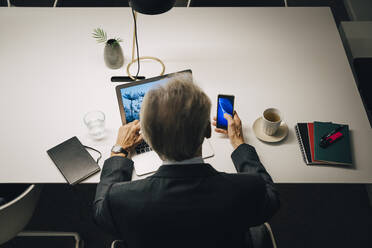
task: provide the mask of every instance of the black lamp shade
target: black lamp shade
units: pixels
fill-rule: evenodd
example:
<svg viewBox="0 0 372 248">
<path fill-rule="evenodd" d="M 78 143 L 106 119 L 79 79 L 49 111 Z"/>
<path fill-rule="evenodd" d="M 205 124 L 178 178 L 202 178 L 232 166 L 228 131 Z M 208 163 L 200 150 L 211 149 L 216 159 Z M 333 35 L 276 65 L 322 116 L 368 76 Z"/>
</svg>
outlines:
<svg viewBox="0 0 372 248">
<path fill-rule="evenodd" d="M 129 5 L 136 11 L 143 14 L 154 15 L 160 14 L 169 11 L 175 4 L 176 0 L 129 0 Z"/>
</svg>

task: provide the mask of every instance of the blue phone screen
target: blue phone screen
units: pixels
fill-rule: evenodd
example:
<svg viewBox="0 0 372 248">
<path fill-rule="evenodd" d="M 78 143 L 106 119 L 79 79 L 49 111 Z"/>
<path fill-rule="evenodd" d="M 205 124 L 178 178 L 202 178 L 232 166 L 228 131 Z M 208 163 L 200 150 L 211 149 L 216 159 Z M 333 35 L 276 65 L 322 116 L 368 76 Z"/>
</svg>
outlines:
<svg viewBox="0 0 372 248">
<path fill-rule="evenodd" d="M 217 123 L 219 127 L 226 128 L 228 124 L 226 119 L 224 118 L 224 114 L 226 113 L 231 115 L 232 117 L 233 113 L 233 100 L 229 98 L 224 98 L 220 97 L 219 99 L 218 97 L 218 104 L 217 119 Z"/>
</svg>

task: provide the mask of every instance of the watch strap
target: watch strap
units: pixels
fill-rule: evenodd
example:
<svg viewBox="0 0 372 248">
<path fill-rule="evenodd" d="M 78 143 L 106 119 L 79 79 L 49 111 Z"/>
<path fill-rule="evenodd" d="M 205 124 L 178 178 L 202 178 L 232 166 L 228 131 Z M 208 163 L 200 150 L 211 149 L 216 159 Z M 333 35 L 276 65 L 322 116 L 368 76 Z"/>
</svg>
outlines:
<svg viewBox="0 0 372 248">
<path fill-rule="evenodd" d="M 129 153 L 126 149 L 125 149 L 119 145 L 114 145 L 112 149 L 111 150 L 112 153 L 116 154 L 121 153 L 126 155 L 127 157 Z"/>
</svg>

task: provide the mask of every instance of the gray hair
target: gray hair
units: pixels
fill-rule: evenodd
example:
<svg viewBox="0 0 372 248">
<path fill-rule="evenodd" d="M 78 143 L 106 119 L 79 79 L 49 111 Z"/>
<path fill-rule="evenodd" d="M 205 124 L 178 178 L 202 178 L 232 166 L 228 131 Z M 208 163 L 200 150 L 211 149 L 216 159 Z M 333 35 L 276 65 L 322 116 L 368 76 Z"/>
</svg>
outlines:
<svg viewBox="0 0 372 248">
<path fill-rule="evenodd" d="M 210 116 L 211 102 L 209 98 L 198 86 L 194 84 L 190 73 L 179 73 L 169 79 L 169 81 L 166 85 L 155 88 L 146 93 L 142 103 L 140 115 L 141 129 L 142 134 L 145 140 L 159 155 L 163 159 L 174 161 L 179 161 L 191 158 L 195 156 L 202 144 L 207 131 L 210 130 Z"/>
</svg>

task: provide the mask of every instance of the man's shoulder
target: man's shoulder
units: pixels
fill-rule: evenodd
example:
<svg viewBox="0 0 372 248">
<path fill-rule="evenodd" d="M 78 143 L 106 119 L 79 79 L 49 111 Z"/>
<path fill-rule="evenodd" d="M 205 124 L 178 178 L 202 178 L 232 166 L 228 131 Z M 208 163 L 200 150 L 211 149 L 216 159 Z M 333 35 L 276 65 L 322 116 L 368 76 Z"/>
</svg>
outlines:
<svg viewBox="0 0 372 248">
<path fill-rule="evenodd" d="M 151 185 L 149 184 L 147 179 L 143 179 L 141 180 L 131 181 L 116 183 L 114 183 L 111 187 L 108 195 L 111 206 L 116 206 L 128 208 L 132 208 L 139 204 L 143 204 L 148 201 L 151 197 L 152 193 Z"/>
<path fill-rule="evenodd" d="M 246 188 L 247 187 L 251 188 L 255 186 L 258 187 L 264 187 L 264 182 L 260 176 L 258 175 L 246 173 L 232 173 L 220 172 L 216 171 L 216 173 L 212 178 L 208 178 L 221 184 L 225 184 L 226 183 L 239 186 Z M 160 180 L 179 180 L 179 178 L 175 179 L 173 178 L 151 177 L 151 176 L 144 179 L 133 181 L 122 182 L 113 184 L 111 189 L 111 193 L 136 192 L 145 192 L 153 190 L 158 186 L 161 186 Z M 195 178 L 196 180 L 200 180 L 200 178 Z M 205 180 L 208 181 L 208 179 Z"/>
<path fill-rule="evenodd" d="M 170 189 L 169 187 L 173 183 L 163 183 L 167 181 L 177 180 L 178 186 L 181 182 L 186 190 L 189 184 L 190 186 L 190 190 L 193 189 L 194 183 L 192 179 L 182 180 L 179 178 L 148 177 L 140 180 L 116 183 L 112 185 L 109 195 L 112 200 L 113 201 L 117 200 L 121 202 L 125 199 L 135 199 L 141 201 L 145 201 L 148 199 L 152 198 L 160 192 L 166 191 Z M 233 173 L 217 172 L 212 176 L 206 177 L 201 181 L 212 191 L 219 191 L 223 194 L 230 192 L 231 194 L 238 195 L 254 195 L 262 193 L 265 189 L 265 184 L 261 177 L 257 175 L 245 173 Z M 195 180 L 200 182 L 201 178 L 195 178 Z"/>
<path fill-rule="evenodd" d="M 146 179 L 142 179 L 134 181 L 129 181 L 114 183 L 111 188 L 110 193 L 110 194 L 114 194 L 119 193 L 121 194 L 125 192 L 132 192 L 137 191 L 141 192 L 145 190 L 149 190 L 150 189 L 149 184 L 149 178 L 144 178 Z"/>
<path fill-rule="evenodd" d="M 220 172 L 219 175 L 224 178 L 225 181 L 238 188 L 239 189 L 246 191 L 260 191 L 265 189 L 265 184 L 262 178 L 258 175 L 246 173 L 228 173 Z"/>
</svg>

